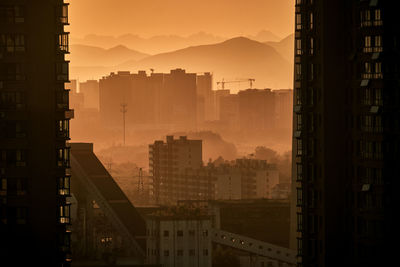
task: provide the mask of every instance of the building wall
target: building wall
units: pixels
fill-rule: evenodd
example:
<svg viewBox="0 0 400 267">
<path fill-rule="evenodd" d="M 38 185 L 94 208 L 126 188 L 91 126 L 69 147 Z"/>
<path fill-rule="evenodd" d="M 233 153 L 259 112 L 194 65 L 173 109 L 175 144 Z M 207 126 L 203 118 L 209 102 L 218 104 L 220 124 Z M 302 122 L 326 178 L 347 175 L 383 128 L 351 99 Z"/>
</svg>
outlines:
<svg viewBox="0 0 400 267">
<path fill-rule="evenodd" d="M 147 242 L 147 247 L 148 263 L 153 264 L 162 264 L 166 267 L 177 267 L 194 266 L 203 267 L 211 266 L 212 258 L 212 250 L 210 233 L 211 227 L 211 221 L 208 219 L 189 219 L 158 218 L 156 219 L 148 219 L 147 224 L 147 231 L 148 235 Z"/>
<path fill-rule="evenodd" d="M 80 93 L 82 93 L 84 97 L 84 107 L 86 108 L 99 109 L 99 82 L 96 80 L 89 80 L 85 82 L 81 82 L 79 88 Z"/>
</svg>

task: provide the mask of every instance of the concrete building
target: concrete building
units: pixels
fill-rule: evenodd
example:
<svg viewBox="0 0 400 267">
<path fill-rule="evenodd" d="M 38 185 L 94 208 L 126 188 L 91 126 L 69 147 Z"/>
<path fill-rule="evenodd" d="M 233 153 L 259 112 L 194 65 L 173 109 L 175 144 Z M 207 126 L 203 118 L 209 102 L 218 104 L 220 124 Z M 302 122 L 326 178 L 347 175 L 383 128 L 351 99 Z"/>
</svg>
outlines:
<svg viewBox="0 0 400 267">
<path fill-rule="evenodd" d="M 293 194 L 292 225 L 292 244 L 298 248 L 298 266 L 390 266 L 397 251 L 398 226 L 395 221 L 400 172 L 400 134 L 399 129 L 400 97 L 398 61 L 400 61 L 398 15 L 395 1 L 358 1 L 339 0 L 335 1 L 296 1 L 295 28 L 295 59 L 293 145 L 293 173 L 292 190 Z"/>
<path fill-rule="evenodd" d="M 238 93 L 239 101 L 239 122 L 241 131 L 247 132 L 271 130 L 275 128 L 275 108 L 274 93 L 269 89 L 259 90 L 261 89 L 247 89 Z"/>
<path fill-rule="evenodd" d="M 149 171 L 152 181 L 152 185 L 151 194 L 157 204 L 164 204 L 176 202 L 180 190 L 179 186 L 185 186 L 185 172 L 191 170 L 198 170 L 202 165 L 202 140 L 188 140 L 184 135 L 177 139 L 172 136 L 167 136 L 166 141 L 155 141 L 153 145 L 149 145 Z"/>
<path fill-rule="evenodd" d="M 206 214 L 199 213 L 198 211 L 179 208 L 176 209 L 165 210 L 146 216 L 147 234 L 147 263 L 152 264 L 160 264 L 166 267 L 184 267 L 188 266 L 199 267 L 212 267 L 211 223 L 211 217 Z"/>
<path fill-rule="evenodd" d="M 276 166 L 269 164 L 265 161 L 252 159 L 238 159 L 233 163 L 222 164 L 217 167 L 209 166 L 210 170 L 209 171 L 215 179 L 216 186 L 215 187 L 215 199 L 247 199 L 268 198 L 272 198 L 273 187 L 279 184 L 279 173 Z"/>
<path fill-rule="evenodd" d="M 21 1 L 1 0 L 0 5 L 0 248 L 1 254 L 0 265 L 29 266 L 36 264 L 44 266 L 70 266 L 71 259 L 70 238 L 70 206 L 66 199 L 70 194 L 68 171 L 70 167 L 69 148 L 66 142 L 69 138 L 69 121 L 73 116 L 73 111 L 69 109 L 68 98 L 69 91 L 65 89 L 65 83 L 69 81 L 69 65 L 65 58 L 69 51 L 68 42 L 69 33 L 64 30 L 64 26 L 68 25 L 68 5 L 61 0 L 45 1 Z"/>
<path fill-rule="evenodd" d="M 281 89 L 279 90 L 273 90 L 274 95 L 275 99 L 274 101 L 275 103 L 275 116 L 276 114 L 275 123 L 275 130 L 282 130 L 287 131 L 292 129 L 292 120 L 293 114 L 292 110 L 293 104 L 293 90 L 291 89 Z"/>
<path fill-rule="evenodd" d="M 83 94 L 84 100 L 84 108 L 96 109 L 99 110 L 99 82 L 96 80 L 89 80 L 85 82 L 81 82 L 79 85 L 79 92 Z"/>
<path fill-rule="evenodd" d="M 213 120 L 214 116 L 213 94 L 212 87 L 212 73 L 206 72 L 202 75 L 197 75 L 197 97 L 198 101 L 197 106 L 197 111 L 198 123 L 202 123 L 205 121 L 209 121 Z"/>
<path fill-rule="evenodd" d="M 236 94 L 227 94 L 229 95 L 224 95 L 219 98 L 219 120 L 222 125 L 228 129 L 234 130 L 235 131 L 239 130 L 240 126 L 239 125 L 239 96 Z"/>
</svg>

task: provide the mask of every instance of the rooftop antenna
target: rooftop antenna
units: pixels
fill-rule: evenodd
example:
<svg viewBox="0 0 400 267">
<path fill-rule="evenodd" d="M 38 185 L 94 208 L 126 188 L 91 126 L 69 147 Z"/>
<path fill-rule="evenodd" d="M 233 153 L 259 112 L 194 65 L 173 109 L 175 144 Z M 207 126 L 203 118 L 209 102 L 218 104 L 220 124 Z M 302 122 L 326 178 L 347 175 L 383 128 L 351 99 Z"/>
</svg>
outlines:
<svg viewBox="0 0 400 267">
<path fill-rule="evenodd" d="M 123 144 L 125 147 L 126 136 L 126 132 L 125 134 L 126 128 L 126 120 L 127 106 L 129 106 L 125 103 L 122 103 L 121 106 L 121 111 L 123 115 Z"/>
</svg>

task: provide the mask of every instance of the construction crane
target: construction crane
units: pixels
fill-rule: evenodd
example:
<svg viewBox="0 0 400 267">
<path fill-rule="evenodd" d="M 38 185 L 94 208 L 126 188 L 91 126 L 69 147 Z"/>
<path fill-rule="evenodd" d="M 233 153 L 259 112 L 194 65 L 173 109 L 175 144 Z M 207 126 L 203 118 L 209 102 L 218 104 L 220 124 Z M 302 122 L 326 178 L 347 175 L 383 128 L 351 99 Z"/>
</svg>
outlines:
<svg viewBox="0 0 400 267">
<path fill-rule="evenodd" d="M 231 81 L 225 81 L 223 77 L 222 81 L 218 82 L 217 81 L 217 85 L 221 84 L 221 89 L 224 90 L 225 88 L 225 84 L 228 83 L 238 83 L 246 81 L 248 81 L 250 85 L 250 89 L 252 89 L 253 83 L 254 81 L 255 83 L 255 79 L 253 78 L 244 79 Z"/>
</svg>

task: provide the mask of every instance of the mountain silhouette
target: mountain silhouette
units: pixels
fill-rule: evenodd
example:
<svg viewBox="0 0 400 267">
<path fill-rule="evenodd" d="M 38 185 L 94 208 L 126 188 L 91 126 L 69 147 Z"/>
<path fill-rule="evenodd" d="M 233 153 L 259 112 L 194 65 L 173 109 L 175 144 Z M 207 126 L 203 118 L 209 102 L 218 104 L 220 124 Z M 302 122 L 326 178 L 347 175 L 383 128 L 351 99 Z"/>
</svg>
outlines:
<svg viewBox="0 0 400 267">
<path fill-rule="evenodd" d="M 71 50 L 70 57 L 71 65 L 78 66 L 114 66 L 119 64 L 124 61 L 129 60 L 140 60 L 150 55 L 130 49 L 122 45 L 119 45 L 109 49 L 105 49 L 97 47 L 92 46 L 80 45 L 70 45 L 70 52 Z"/>
<path fill-rule="evenodd" d="M 278 52 L 287 60 L 290 62 L 293 62 L 294 52 L 294 34 L 290 34 L 279 42 L 275 42 L 269 41 L 271 42 L 266 42 L 264 43 L 272 47 Z"/>
<path fill-rule="evenodd" d="M 71 60 L 71 77 L 75 76 L 79 76 L 80 80 L 95 77 L 100 77 L 107 74 L 111 71 L 128 70 L 134 72 L 141 70 L 147 70 L 154 69 L 157 73 L 168 72 L 172 69 L 179 68 L 183 68 L 190 72 L 214 72 L 214 82 L 224 79 L 231 80 L 255 78 L 254 88 L 262 88 L 266 87 L 275 88 L 292 88 L 292 65 L 270 45 L 252 40 L 244 37 L 238 37 L 219 43 L 208 45 L 193 46 L 171 52 L 159 54 L 147 57 L 140 60 L 129 60 L 123 63 L 110 68 L 96 67 L 87 68 L 74 66 Z M 233 84 L 229 87 L 236 90 L 239 84 Z M 248 88 L 248 83 L 244 83 L 240 85 Z"/>
</svg>

